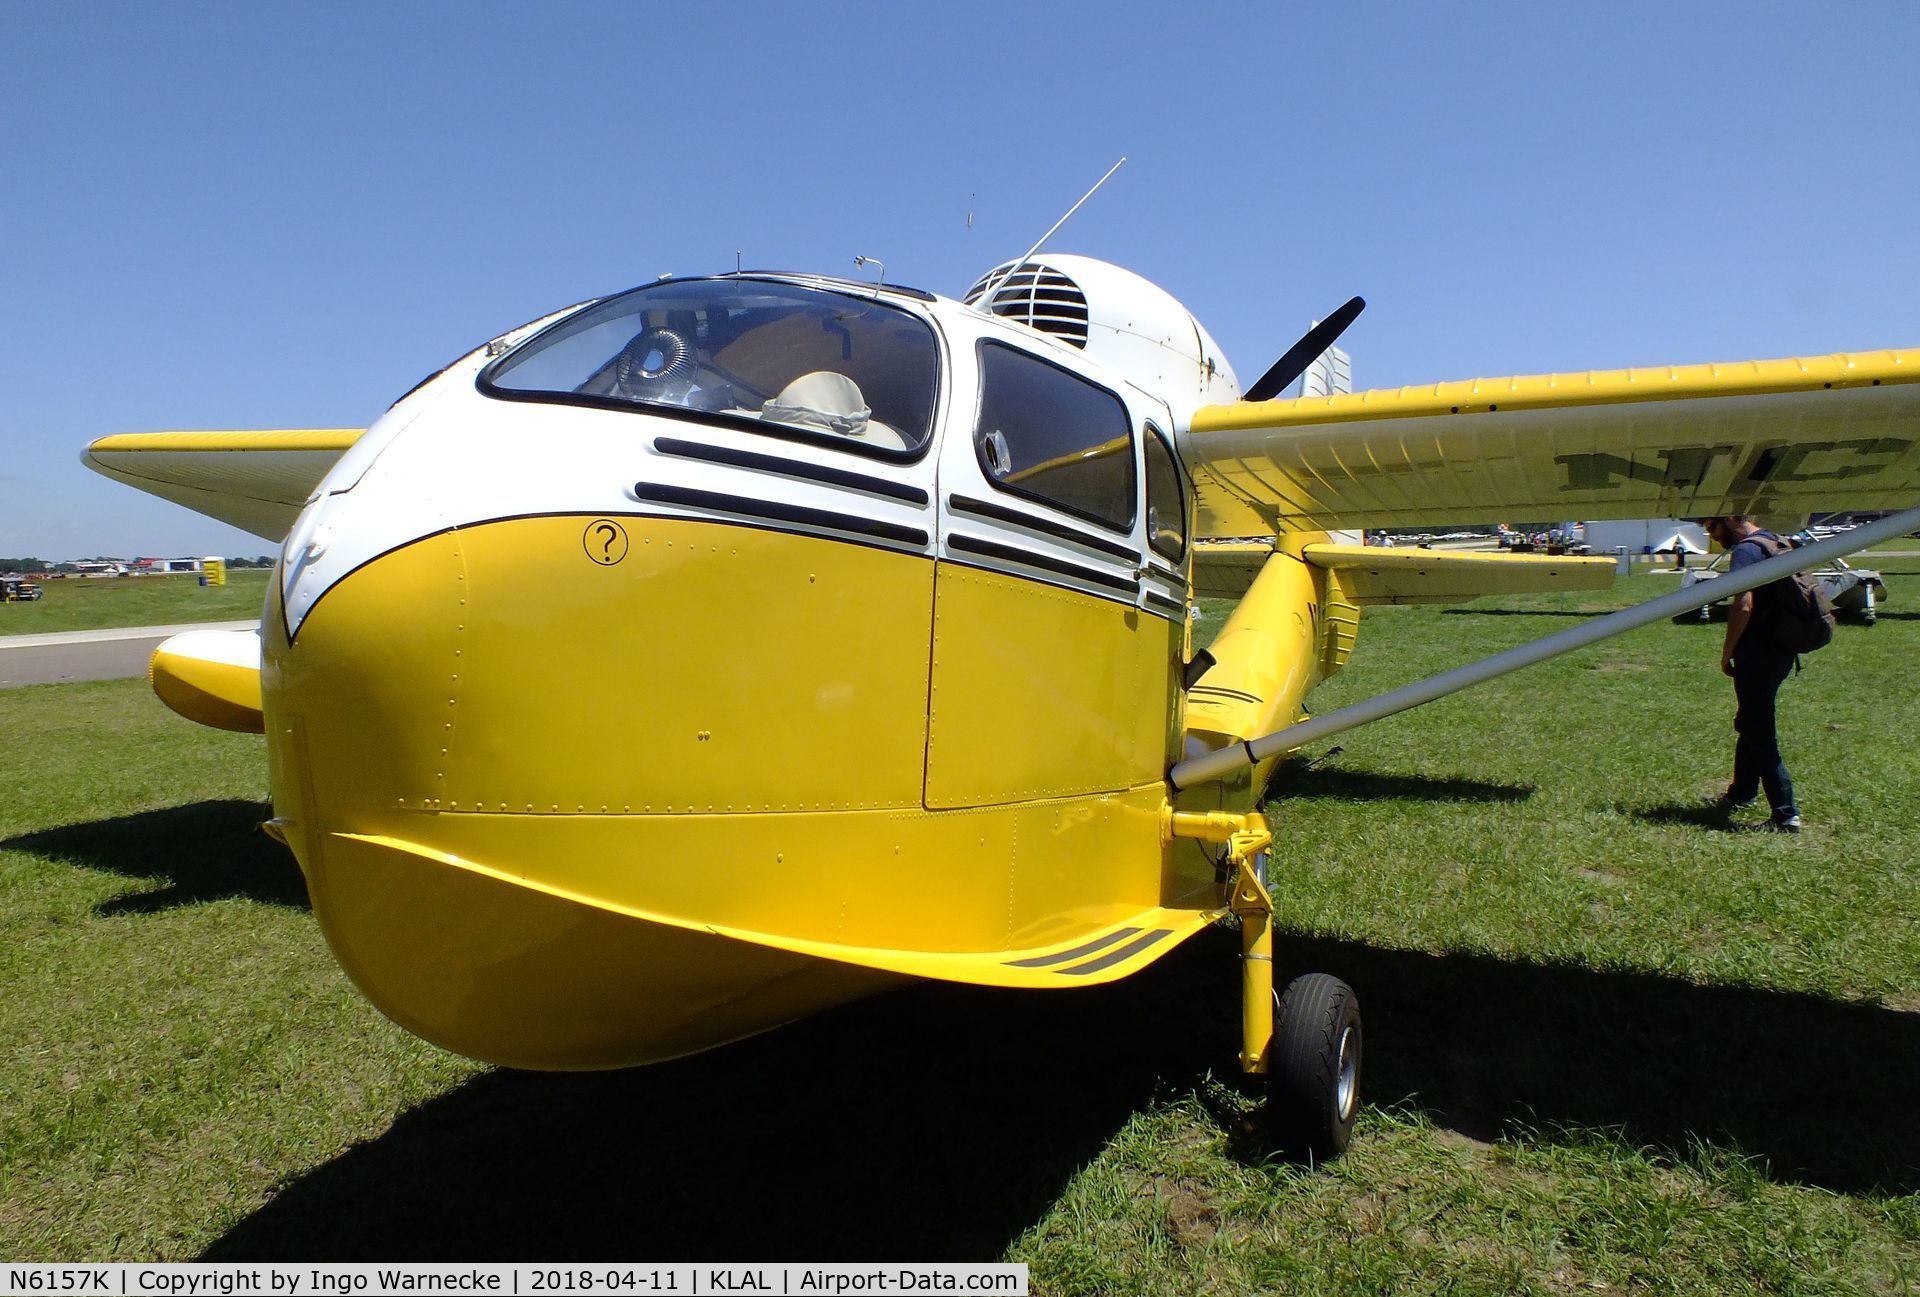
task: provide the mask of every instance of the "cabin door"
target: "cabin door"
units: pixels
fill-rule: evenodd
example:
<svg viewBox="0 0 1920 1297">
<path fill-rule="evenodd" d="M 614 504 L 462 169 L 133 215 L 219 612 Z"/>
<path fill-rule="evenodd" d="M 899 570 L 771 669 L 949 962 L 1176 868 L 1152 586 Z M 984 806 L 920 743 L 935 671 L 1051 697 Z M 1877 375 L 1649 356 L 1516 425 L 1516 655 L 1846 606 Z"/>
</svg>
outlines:
<svg viewBox="0 0 1920 1297">
<path fill-rule="evenodd" d="M 958 408 L 940 451 L 938 541 L 924 801 L 931 808 L 967 807 L 1097 794 L 1157 783 L 1163 778 L 1176 733 L 1177 671 L 1184 640 L 1185 582 L 1156 572 L 1146 545 L 1148 509 L 1141 438 L 1149 410 L 1058 358 L 989 339 L 955 360 L 955 391 L 980 394 L 973 409 Z"/>
</svg>

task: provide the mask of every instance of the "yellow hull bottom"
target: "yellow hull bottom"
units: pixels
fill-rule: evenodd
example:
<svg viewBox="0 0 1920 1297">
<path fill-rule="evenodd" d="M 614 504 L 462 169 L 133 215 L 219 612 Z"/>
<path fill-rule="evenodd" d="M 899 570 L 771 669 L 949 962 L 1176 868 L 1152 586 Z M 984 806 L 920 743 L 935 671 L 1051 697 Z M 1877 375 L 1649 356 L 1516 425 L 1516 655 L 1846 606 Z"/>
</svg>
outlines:
<svg viewBox="0 0 1920 1297">
<path fill-rule="evenodd" d="M 342 966 L 374 1004 L 403 1027 L 444 1048 L 490 1063 L 540 1070 L 590 1070 L 642 1065 L 698 1052 L 900 984 L 903 977 L 647 920 L 585 904 L 380 842 L 329 834 L 321 862 L 304 862 L 316 914 Z"/>
</svg>

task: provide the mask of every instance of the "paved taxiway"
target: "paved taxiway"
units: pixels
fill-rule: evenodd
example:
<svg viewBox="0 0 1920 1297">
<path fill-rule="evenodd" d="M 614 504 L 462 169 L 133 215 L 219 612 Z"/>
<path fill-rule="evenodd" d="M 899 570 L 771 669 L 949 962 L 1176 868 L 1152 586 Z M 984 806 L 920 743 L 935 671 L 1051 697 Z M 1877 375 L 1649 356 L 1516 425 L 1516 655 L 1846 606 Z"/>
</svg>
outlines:
<svg viewBox="0 0 1920 1297">
<path fill-rule="evenodd" d="M 249 620 L 27 635 L 0 636 L 0 688 L 42 684 L 145 676 L 154 649 L 171 635 L 194 630 L 240 630 L 257 628 L 258 620 Z"/>
</svg>

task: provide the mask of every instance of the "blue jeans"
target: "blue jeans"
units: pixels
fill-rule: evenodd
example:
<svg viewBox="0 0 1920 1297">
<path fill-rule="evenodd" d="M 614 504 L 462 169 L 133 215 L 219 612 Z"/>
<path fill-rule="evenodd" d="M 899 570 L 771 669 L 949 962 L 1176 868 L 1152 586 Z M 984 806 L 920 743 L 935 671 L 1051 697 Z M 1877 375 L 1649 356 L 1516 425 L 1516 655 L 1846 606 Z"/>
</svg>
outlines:
<svg viewBox="0 0 1920 1297">
<path fill-rule="evenodd" d="M 1791 779 L 1779 750 L 1776 723 L 1776 696 L 1779 688 L 1793 669 L 1794 655 L 1773 647 L 1747 649 L 1744 641 L 1753 636 L 1743 636 L 1743 643 L 1735 649 L 1733 678 L 1737 703 L 1734 771 L 1729 796 L 1736 801 L 1751 800 L 1763 788 L 1774 816 L 1779 819 L 1797 813 Z"/>
</svg>

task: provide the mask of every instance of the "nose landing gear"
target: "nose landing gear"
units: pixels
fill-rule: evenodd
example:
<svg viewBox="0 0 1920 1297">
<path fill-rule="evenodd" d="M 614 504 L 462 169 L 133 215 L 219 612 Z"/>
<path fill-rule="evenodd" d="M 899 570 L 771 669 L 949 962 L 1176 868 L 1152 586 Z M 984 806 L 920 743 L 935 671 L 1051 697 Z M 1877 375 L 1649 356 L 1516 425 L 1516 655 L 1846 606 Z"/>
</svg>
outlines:
<svg viewBox="0 0 1920 1297">
<path fill-rule="evenodd" d="M 1343 981 L 1324 973 L 1306 973 L 1293 979 L 1282 994 L 1275 989 L 1273 975 L 1272 903 L 1265 872 L 1272 838 L 1262 816 L 1257 811 L 1243 818 L 1222 815 L 1175 817 L 1174 832 L 1227 843 L 1226 864 L 1234 870 L 1229 907 L 1241 923 L 1243 1015 L 1242 1069 L 1249 1074 L 1267 1077 L 1266 1119 L 1270 1135 L 1288 1154 L 1317 1162 L 1336 1158 L 1348 1148 L 1359 1104 L 1364 1035 L 1357 993 Z"/>
</svg>

